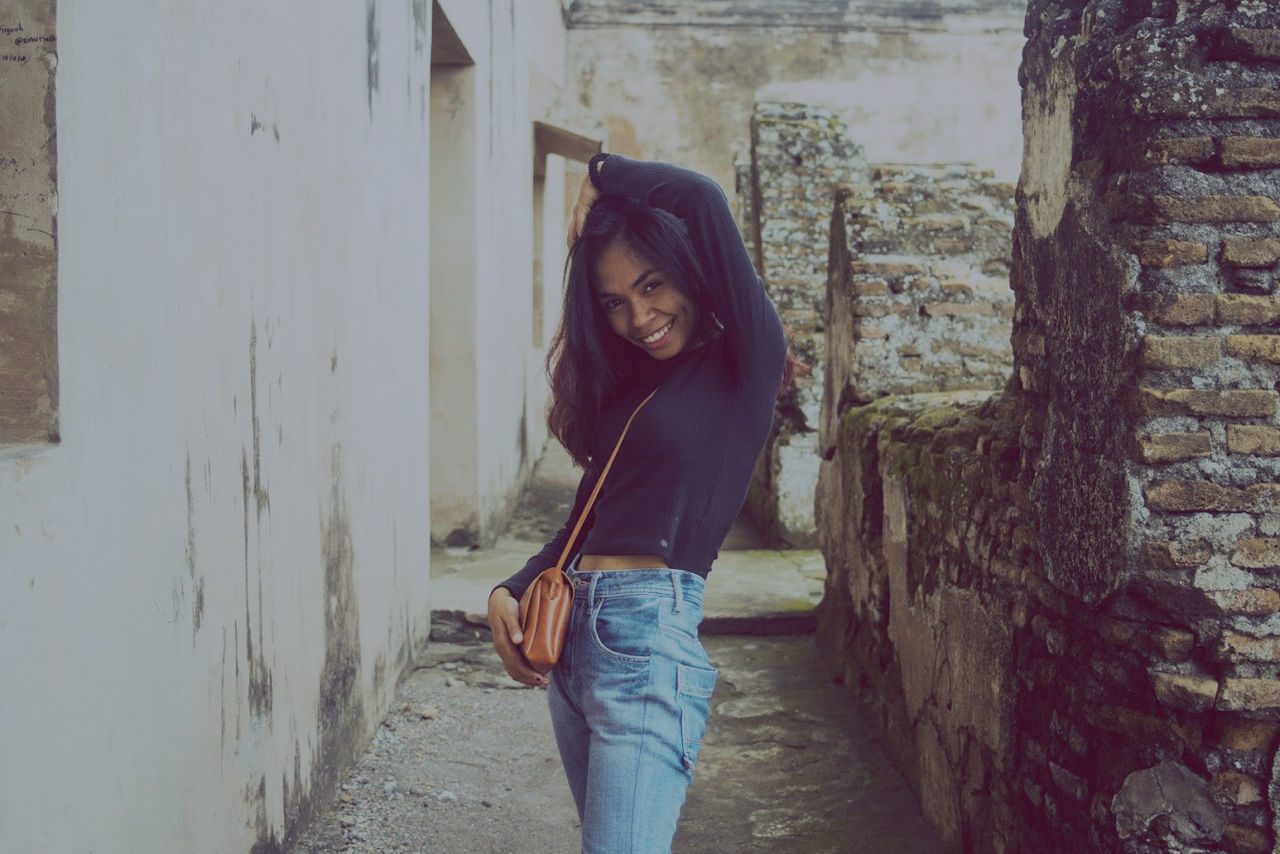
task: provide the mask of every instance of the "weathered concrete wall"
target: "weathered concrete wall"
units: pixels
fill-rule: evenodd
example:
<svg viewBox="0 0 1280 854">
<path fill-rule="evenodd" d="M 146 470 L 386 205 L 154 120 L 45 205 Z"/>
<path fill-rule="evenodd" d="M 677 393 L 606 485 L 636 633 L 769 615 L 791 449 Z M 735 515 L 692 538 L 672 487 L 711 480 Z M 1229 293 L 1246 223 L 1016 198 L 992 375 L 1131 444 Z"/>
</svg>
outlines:
<svg viewBox="0 0 1280 854">
<path fill-rule="evenodd" d="M 432 203 L 432 312 L 432 432 L 439 440 L 432 444 L 432 537 L 439 542 L 459 546 L 489 543 L 504 527 L 514 503 L 546 441 L 545 408 L 548 393 L 543 366 L 547 343 L 559 314 L 560 275 L 548 276 L 548 267 L 564 263 L 563 157 L 571 152 L 583 160 L 598 148 L 603 129 L 565 107 L 564 29 L 558 2 L 494 1 L 451 5 L 458 37 L 472 63 L 437 67 L 432 79 L 432 173 L 439 176 Z M 534 121 L 559 132 L 535 149 Z M 545 193 L 547 174 L 559 181 L 554 192 Z M 566 145 L 563 137 L 572 135 L 579 146 Z M 583 135 L 595 135 L 595 148 L 586 143 Z"/>
<path fill-rule="evenodd" d="M 350 3 L 321 15 L 307 2 L 182 4 L 158 12 L 152 3 L 61 1 L 57 9 L 58 325 L 60 445 L 0 449 L 0 815 L 0 849 L 7 851 L 274 851 L 364 743 L 428 627 L 428 196 L 427 151 L 431 5 L 423 0 Z"/>
<path fill-rule="evenodd" d="M 1274 512 L 1277 362 L 1268 325 L 1277 315 L 1274 287 L 1280 242 L 1280 123 L 1280 9 L 1262 3 L 1033 2 L 1023 69 L 1026 156 L 1018 191 L 1013 263 L 1015 375 L 1004 393 L 988 399 L 893 397 L 847 409 L 831 397 L 834 455 L 822 472 L 820 525 L 830 571 L 820 633 L 836 667 L 876 713 L 917 786 L 927 811 L 957 850 L 1143 852 L 1188 851 L 1266 852 L 1274 849 L 1280 700 Z"/>
<path fill-rule="evenodd" d="M 709 175 L 732 194 L 734 155 L 748 153 L 750 120 L 756 101 L 794 102 L 829 108 L 847 125 L 871 162 L 967 163 L 994 170 L 999 180 L 1014 181 L 1018 170 L 1020 118 L 1016 78 L 1025 9 L 1023 0 L 888 3 L 857 0 L 833 4 L 793 0 L 752 0 L 730 3 L 685 3 L 674 0 L 574 0 L 567 4 L 569 62 L 579 80 L 578 98 L 609 124 L 608 150 L 685 165 Z"/>
<path fill-rule="evenodd" d="M 5 0 L 0 5 L 0 115 L 6 117 L 0 127 L 0 443 L 43 443 L 57 440 L 56 219 L 57 208 L 56 139 L 54 127 L 56 48 L 55 7 L 53 0 Z"/>
</svg>

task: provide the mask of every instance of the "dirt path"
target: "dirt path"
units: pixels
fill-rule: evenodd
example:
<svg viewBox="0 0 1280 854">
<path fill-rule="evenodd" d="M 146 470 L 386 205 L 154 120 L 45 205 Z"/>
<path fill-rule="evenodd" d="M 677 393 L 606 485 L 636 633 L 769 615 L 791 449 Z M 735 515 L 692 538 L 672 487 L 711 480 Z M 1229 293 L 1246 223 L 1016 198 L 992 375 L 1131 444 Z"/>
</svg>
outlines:
<svg viewBox="0 0 1280 854">
<path fill-rule="evenodd" d="M 401 852 L 432 854 L 514 854 L 518 851 L 567 854 L 578 850 L 577 821 L 555 750 L 544 695 L 507 680 L 487 644 L 434 644 L 428 661 L 403 682 L 396 703 L 367 752 L 341 786 L 341 792 L 294 847 L 295 854 Z M 894 771 L 851 710 L 845 692 L 823 680 L 809 637 L 706 637 L 711 660 L 721 671 L 711 723 L 674 847 L 676 854 L 725 854 L 729 852 L 798 852 L 934 854 L 942 849 L 924 823 L 901 777 Z"/>
</svg>

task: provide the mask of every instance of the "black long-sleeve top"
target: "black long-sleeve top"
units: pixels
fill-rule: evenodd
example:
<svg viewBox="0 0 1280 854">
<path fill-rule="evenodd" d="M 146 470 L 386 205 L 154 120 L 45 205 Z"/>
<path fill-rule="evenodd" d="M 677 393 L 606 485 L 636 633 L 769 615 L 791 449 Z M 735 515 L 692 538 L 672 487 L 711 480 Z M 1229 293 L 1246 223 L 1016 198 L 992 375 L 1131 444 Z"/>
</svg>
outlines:
<svg viewBox="0 0 1280 854">
<path fill-rule="evenodd" d="M 675 214 L 686 224 L 724 332 L 704 347 L 688 350 L 655 367 L 653 377 L 612 402 L 603 413 L 590 449 L 594 460 L 607 460 L 629 415 L 657 381 L 658 393 L 639 413 L 625 439 L 580 537 L 577 553 L 605 555 L 657 555 L 669 566 L 706 576 L 745 499 L 754 465 L 771 429 L 774 406 L 786 358 L 786 344 L 779 317 L 753 267 L 723 191 L 711 179 L 671 164 L 639 162 L 613 154 L 595 178 L 602 193 L 625 194 Z M 555 564 L 594 485 L 593 477 L 583 476 L 567 524 L 520 571 L 502 583 L 517 599 L 540 572 Z"/>
</svg>

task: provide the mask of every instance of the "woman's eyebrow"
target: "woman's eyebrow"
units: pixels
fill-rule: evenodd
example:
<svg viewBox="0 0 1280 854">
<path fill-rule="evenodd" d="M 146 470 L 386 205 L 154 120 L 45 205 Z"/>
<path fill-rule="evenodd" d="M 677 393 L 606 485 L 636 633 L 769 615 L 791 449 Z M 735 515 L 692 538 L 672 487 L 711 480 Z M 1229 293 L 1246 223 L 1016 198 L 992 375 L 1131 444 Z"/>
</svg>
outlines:
<svg viewBox="0 0 1280 854">
<path fill-rule="evenodd" d="M 650 268 L 641 273 L 635 281 L 631 284 L 629 289 L 634 289 L 643 283 L 648 278 L 658 272 L 655 268 Z"/>
</svg>

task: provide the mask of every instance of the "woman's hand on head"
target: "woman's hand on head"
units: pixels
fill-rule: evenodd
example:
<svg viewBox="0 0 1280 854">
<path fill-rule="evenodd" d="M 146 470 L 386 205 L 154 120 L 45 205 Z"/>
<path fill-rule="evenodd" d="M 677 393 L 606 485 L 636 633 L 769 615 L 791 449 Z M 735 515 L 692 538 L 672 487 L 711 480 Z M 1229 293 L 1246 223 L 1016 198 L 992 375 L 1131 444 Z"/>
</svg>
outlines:
<svg viewBox="0 0 1280 854">
<path fill-rule="evenodd" d="M 519 646 L 522 639 L 519 603 L 506 588 L 498 587 L 491 593 L 488 602 L 488 615 L 494 647 L 509 675 L 518 682 L 534 687 L 540 687 L 548 684 L 547 677 L 532 668 L 524 658 Z"/>
<path fill-rule="evenodd" d="M 587 174 L 584 178 L 580 188 L 578 198 L 573 207 L 568 228 L 568 248 L 572 250 L 584 230 L 586 216 L 599 195 L 599 193 Z"/>
</svg>

